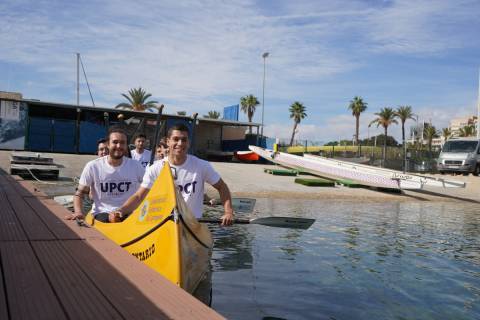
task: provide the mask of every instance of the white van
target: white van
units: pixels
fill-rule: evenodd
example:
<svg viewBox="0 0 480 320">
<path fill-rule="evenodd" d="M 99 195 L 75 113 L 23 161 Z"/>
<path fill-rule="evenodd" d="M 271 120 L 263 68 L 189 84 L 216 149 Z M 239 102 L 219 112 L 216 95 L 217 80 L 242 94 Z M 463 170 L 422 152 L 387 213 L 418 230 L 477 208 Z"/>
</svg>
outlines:
<svg viewBox="0 0 480 320">
<path fill-rule="evenodd" d="M 437 162 L 437 168 L 440 173 L 451 172 L 456 172 L 465 174 L 472 173 L 477 176 L 480 174 L 480 140 L 476 138 L 467 138 L 450 138 L 443 146 Z"/>
</svg>

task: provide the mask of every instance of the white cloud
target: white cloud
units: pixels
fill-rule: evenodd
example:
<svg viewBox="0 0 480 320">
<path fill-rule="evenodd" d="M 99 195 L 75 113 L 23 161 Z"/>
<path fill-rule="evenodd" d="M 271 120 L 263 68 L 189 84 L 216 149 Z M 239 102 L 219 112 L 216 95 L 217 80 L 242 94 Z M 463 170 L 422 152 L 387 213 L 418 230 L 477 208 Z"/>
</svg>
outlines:
<svg viewBox="0 0 480 320">
<path fill-rule="evenodd" d="M 0 63 L 28 69 L 27 82 L 14 70 L 0 73 L 0 85 L 6 82 L 13 91 L 24 91 L 24 96 L 50 101 L 73 102 L 75 89 L 75 52 L 81 52 L 96 103 L 100 106 L 112 106 L 122 101 L 120 94 L 140 85 L 166 106 L 167 114 L 182 110 L 202 113 L 236 103 L 242 95 L 252 93 L 261 98 L 263 67 L 262 52 L 269 51 L 267 66 L 266 111 L 277 105 L 287 105 L 297 99 L 306 102 L 309 116 L 299 127 L 299 138 L 327 141 L 353 137 L 355 121 L 345 108 L 324 107 L 338 105 L 338 95 L 354 97 L 356 88 L 345 86 L 345 80 L 355 71 L 362 73 L 362 67 L 376 65 L 376 60 L 392 54 L 406 57 L 445 54 L 451 49 L 478 46 L 474 40 L 478 29 L 477 14 L 480 10 L 478 1 L 395 1 L 375 2 L 353 1 L 284 1 L 266 2 L 244 1 L 137 1 L 70 2 L 52 1 L 17 1 L 0 3 L 2 22 L 0 26 L 0 43 L 9 45 L 0 46 Z M 266 132 L 286 138 L 290 138 L 292 125 L 285 107 L 282 112 L 268 112 Z M 419 112 L 434 116 L 440 127 L 446 126 L 447 120 L 461 108 L 439 107 L 418 107 Z M 373 108 L 368 107 L 371 112 L 361 116 L 360 136 L 366 137 L 368 124 L 373 118 Z M 366 75 L 360 87 L 369 90 L 375 86 Z M 86 87 L 82 84 L 82 103 L 90 104 Z M 394 76 L 387 74 L 380 81 L 393 81 Z M 391 132 L 399 137 L 399 126 L 393 126 Z M 327 111 L 335 116 L 322 117 Z M 404 83 L 406 90 L 415 90 Z"/>
</svg>

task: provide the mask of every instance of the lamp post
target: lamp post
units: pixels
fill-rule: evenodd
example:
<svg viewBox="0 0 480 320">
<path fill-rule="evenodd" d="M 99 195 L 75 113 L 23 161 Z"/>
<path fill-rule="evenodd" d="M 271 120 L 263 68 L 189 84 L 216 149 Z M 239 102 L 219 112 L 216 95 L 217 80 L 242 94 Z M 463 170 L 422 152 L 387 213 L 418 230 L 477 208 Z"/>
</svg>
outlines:
<svg viewBox="0 0 480 320">
<path fill-rule="evenodd" d="M 261 125 L 262 123 L 261 130 L 261 137 L 263 138 L 264 120 L 264 115 L 265 103 L 264 105 L 265 99 L 265 85 L 266 67 L 266 59 L 269 55 L 269 52 L 266 52 L 262 54 L 262 55 L 264 62 L 263 82 L 262 104 L 262 120 Z"/>
</svg>

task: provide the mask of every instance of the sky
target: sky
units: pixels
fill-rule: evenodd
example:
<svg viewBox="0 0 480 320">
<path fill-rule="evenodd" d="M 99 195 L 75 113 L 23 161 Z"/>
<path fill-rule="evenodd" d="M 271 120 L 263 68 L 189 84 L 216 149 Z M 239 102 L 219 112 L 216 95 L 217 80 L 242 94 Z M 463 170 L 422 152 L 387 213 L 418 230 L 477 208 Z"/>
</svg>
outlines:
<svg viewBox="0 0 480 320">
<path fill-rule="evenodd" d="M 294 124 L 287 109 L 297 100 L 306 106 L 307 117 L 298 126 L 297 138 L 325 142 L 341 139 L 352 139 L 355 129 L 355 119 L 347 108 L 354 96 L 360 96 L 369 106 L 360 118 L 360 138 L 382 133 L 382 128 L 367 127 L 381 108 L 410 105 L 420 121 L 430 122 L 438 129 L 447 127 L 452 118 L 476 115 L 479 88 L 480 40 L 480 1 L 446 0 L 422 1 L 341 1 L 300 1 L 282 0 L 260 1 L 238 0 L 220 1 L 199 0 L 125 1 L 121 0 L 87 1 L 16 0 L 0 2 L 0 91 L 20 92 L 27 99 L 76 104 L 76 53 L 80 52 L 96 106 L 111 107 L 125 101 L 121 94 L 142 86 L 156 100 L 165 105 L 164 113 L 174 114 L 178 111 L 203 115 L 212 109 L 221 112 L 225 106 L 237 104 L 242 96 L 253 94 L 262 102 L 264 63 L 265 77 L 264 133 L 270 137 L 289 138 Z M 81 76 L 81 105 L 92 105 L 85 82 Z M 401 126 L 394 125 L 388 130 L 397 140 L 401 140 Z M 262 105 L 258 105 L 253 121 L 261 123 Z M 265 51 L 270 54 L 265 60 L 261 57 Z M 247 121 L 246 115 L 241 113 L 240 120 Z M 416 123 L 409 120 L 407 127 Z"/>
</svg>

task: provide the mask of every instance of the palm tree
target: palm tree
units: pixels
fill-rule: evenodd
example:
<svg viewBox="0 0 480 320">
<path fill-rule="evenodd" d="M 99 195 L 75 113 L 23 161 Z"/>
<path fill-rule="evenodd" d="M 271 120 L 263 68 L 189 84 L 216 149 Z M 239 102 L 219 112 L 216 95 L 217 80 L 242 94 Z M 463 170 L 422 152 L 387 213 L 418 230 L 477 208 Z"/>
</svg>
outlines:
<svg viewBox="0 0 480 320">
<path fill-rule="evenodd" d="M 359 120 L 360 114 L 366 110 L 367 108 L 367 103 L 363 101 L 361 97 L 355 96 L 350 102 L 348 109 L 352 111 L 352 115 L 356 118 L 356 129 L 355 138 L 356 144 L 358 147 L 359 137 Z"/>
<path fill-rule="evenodd" d="M 295 101 L 290 107 L 289 109 L 290 113 L 290 118 L 294 118 L 294 125 L 292 133 L 291 141 L 290 142 L 290 146 L 292 146 L 297 126 L 301 121 L 303 119 L 307 116 L 306 111 L 306 107 L 301 103 L 297 101 Z"/>
<path fill-rule="evenodd" d="M 405 144 L 405 122 L 409 119 L 415 120 L 414 115 L 412 111 L 412 107 L 410 106 L 399 106 L 395 112 L 396 117 L 400 119 L 402 127 L 402 142 L 404 146 Z"/>
<path fill-rule="evenodd" d="M 426 124 L 424 128 L 424 133 L 428 143 L 428 148 L 430 153 L 431 153 L 431 149 L 432 143 L 433 138 L 438 137 L 438 132 L 435 127 L 430 124 Z"/>
<path fill-rule="evenodd" d="M 203 116 L 204 118 L 215 119 L 219 119 L 221 114 L 219 114 L 221 113 L 214 110 L 210 111 L 209 110 L 208 114 Z"/>
<path fill-rule="evenodd" d="M 118 104 L 115 108 L 124 109 L 130 109 L 136 111 L 144 111 L 150 108 L 157 108 L 156 104 L 159 102 L 155 101 L 147 101 L 152 95 L 146 92 L 143 88 L 139 87 L 138 89 L 134 88 L 128 91 L 128 95 L 122 93 L 122 96 L 128 100 L 128 103 L 122 103 Z"/>
<path fill-rule="evenodd" d="M 407 148 L 405 138 L 405 122 L 409 119 L 415 120 L 414 119 L 414 115 L 412 111 L 412 107 L 410 106 L 399 106 L 395 112 L 395 115 L 400 119 L 402 127 L 402 140 L 404 155 L 403 154 L 404 160 L 404 164 L 403 162 L 404 168 L 404 173 L 406 169 L 406 158 Z"/>
<path fill-rule="evenodd" d="M 474 136 L 476 133 L 475 126 L 471 125 L 467 125 L 462 128 L 460 128 L 459 133 L 460 137 L 467 137 Z"/>
<path fill-rule="evenodd" d="M 385 140 L 384 139 L 383 154 L 382 156 L 383 160 L 383 164 L 385 164 L 386 156 L 386 147 L 388 128 L 391 124 L 398 124 L 397 120 L 395 119 L 396 117 L 395 110 L 394 112 L 393 108 L 385 107 L 380 110 L 380 112 L 374 114 L 378 117 L 369 123 L 372 124 L 377 124 L 377 127 L 382 126 L 383 126 L 384 130 Z"/>
<path fill-rule="evenodd" d="M 258 100 L 254 95 L 250 94 L 243 97 L 242 96 L 240 100 L 241 106 L 241 110 L 245 113 L 247 114 L 248 120 L 250 122 L 251 122 L 257 106 L 260 104 Z M 252 128 L 250 125 L 249 130 L 250 135 L 252 132 Z"/>
<path fill-rule="evenodd" d="M 442 135 L 446 142 L 448 139 L 452 134 L 452 132 L 450 128 L 443 128 L 442 131 Z"/>
</svg>

